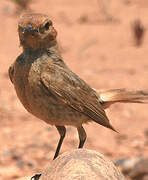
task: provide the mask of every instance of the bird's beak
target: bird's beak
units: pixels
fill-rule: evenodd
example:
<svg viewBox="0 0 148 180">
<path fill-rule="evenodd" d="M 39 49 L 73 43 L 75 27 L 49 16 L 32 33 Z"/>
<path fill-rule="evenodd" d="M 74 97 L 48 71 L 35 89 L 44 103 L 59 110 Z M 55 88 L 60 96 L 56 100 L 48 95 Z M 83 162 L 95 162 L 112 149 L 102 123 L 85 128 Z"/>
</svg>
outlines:
<svg viewBox="0 0 148 180">
<path fill-rule="evenodd" d="M 25 27 L 22 32 L 23 34 L 27 33 L 34 34 L 36 31 L 37 33 L 37 30 L 32 28 L 32 25 L 29 25 Z"/>
<path fill-rule="evenodd" d="M 32 29 L 32 25 L 29 25 L 25 27 L 22 32 L 25 33 L 30 32 L 34 29 Z"/>
</svg>

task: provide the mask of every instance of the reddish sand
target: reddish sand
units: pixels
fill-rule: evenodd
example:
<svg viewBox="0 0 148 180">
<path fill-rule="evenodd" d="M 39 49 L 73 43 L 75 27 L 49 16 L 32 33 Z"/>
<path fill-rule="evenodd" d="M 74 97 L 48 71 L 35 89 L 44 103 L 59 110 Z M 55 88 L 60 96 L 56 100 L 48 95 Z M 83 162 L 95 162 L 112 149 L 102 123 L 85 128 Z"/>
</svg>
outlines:
<svg viewBox="0 0 148 180">
<path fill-rule="evenodd" d="M 68 0 L 44 0 L 32 1 L 30 8 L 34 12 L 44 13 L 50 15 L 55 27 L 58 31 L 58 39 L 64 59 L 71 69 L 87 82 L 94 88 L 117 88 L 140 89 L 148 89 L 148 54 L 147 43 L 148 45 L 147 30 L 145 34 L 143 44 L 139 47 L 134 46 L 134 42 L 132 30 L 132 24 L 135 19 L 140 19 L 146 29 L 148 25 L 147 17 L 148 17 L 148 0 L 132 0 L 128 3 L 124 0 L 110 0 L 110 4 L 108 10 L 115 20 L 111 22 L 106 21 L 101 9 L 103 0 L 74 0 L 76 1 Z M 16 58 L 22 50 L 19 44 L 17 33 L 17 22 L 18 16 L 14 15 L 15 10 L 15 6 L 11 1 L 1 0 L 0 7 L 0 21 L 1 25 L 0 32 L 0 42 L 1 50 L 0 57 L 1 61 L 0 70 L 0 125 L 1 129 L 0 134 L 0 176 L 2 180 L 11 180 L 41 172 L 44 167 L 52 160 L 59 137 L 58 133 L 55 128 L 48 125 L 29 114 L 20 103 L 16 96 L 13 86 L 9 80 L 7 71 L 9 66 Z M 94 123 L 84 125 L 88 137 L 84 148 L 96 150 L 113 160 L 127 157 L 148 156 L 148 134 L 146 137 L 146 130 L 148 132 L 148 104 L 116 104 L 107 110 L 107 114 L 112 124 L 120 133 L 118 134 Z M 67 127 L 67 134 L 61 150 L 61 153 L 69 150 L 78 146 L 78 138 L 76 129 L 71 127 Z"/>
</svg>

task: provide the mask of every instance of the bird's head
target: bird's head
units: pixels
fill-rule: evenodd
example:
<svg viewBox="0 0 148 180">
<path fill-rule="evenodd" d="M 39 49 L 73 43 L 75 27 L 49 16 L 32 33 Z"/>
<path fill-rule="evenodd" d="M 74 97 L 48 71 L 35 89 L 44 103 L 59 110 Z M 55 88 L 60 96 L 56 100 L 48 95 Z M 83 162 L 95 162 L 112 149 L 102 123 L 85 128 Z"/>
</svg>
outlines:
<svg viewBox="0 0 148 180">
<path fill-rule="evenodd" d="M 20 41 L 20 45 L 23 46 L 24 49 L 34 49 L 32 50 L 44 49 L 48 48 L 54 45 L 56 40 L 57 33 L 53 26 L 52 22 L 48 16 L 47 15 L 39 14 L 26 14 L 21 16 L 18 25 L 18 30 Z"/>
</svg>

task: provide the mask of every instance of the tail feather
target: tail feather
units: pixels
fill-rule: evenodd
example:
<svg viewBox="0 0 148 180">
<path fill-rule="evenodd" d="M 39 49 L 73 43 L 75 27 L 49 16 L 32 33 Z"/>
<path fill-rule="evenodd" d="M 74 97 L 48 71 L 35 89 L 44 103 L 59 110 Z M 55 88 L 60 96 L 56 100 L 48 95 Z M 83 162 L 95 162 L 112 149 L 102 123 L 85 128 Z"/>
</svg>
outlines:
<svg viewBox="0 0 148 180">
<path fill-rule="evenodd" d="M 140 91 L 131 91 L 124 89 L 112 89 L 108 90 L 96 90 L 97 94 L 98 92 L 99 98 L 99 102 L 103 105 L 104 109 L 109 107 L 112 104 L 117 102 L 126 103 L 148 103 L 148 91 L 138 90 Z"/>
</svg>

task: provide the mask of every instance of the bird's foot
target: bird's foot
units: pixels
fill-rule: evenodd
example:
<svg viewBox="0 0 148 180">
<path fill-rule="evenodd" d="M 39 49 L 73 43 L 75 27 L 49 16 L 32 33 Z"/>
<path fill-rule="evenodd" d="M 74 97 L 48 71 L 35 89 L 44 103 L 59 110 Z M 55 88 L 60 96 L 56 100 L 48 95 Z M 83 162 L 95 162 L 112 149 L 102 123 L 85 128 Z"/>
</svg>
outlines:
<svg viewBox="0 0 148 180">
<path fill-rule="evenodd" d="M 41 175 L 42 174 L 37 174 L 33 176 L 33 178 L 32 176 L 30 180 L 39 180 L 39 179 Z"/>
</svg>

